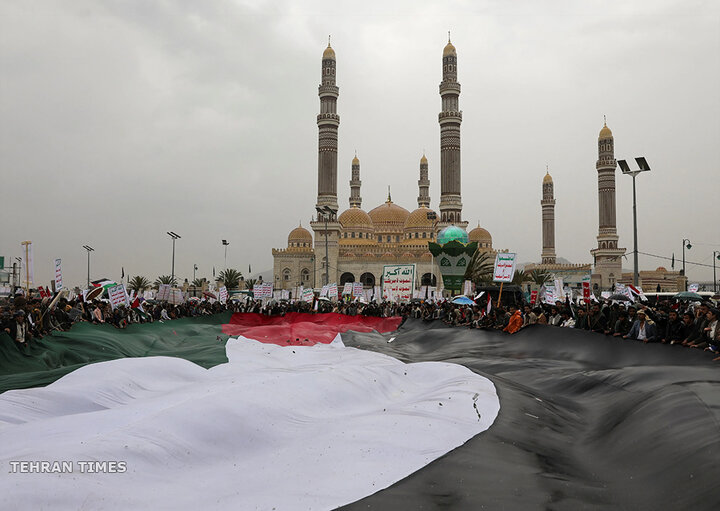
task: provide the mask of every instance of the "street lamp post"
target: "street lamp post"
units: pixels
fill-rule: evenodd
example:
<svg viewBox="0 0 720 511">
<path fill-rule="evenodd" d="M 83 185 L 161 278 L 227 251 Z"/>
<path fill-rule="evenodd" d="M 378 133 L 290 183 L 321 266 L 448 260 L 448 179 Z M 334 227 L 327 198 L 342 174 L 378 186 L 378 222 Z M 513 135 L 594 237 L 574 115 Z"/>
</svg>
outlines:
<svg viewBox="0 0 720 511">
<path fill-rule="evenodd" d="M 688 250 L 692 248 L 692 246 L 689 239 L 684 238 L 682 241 L 682 253 L 683 261 L 682 272 L 684 279 L 684 291 L 687 291 L 687 281 L 685 265 L 685 249 L 687 248 Z"/>
<path fill-rule="evenodd" d="M 90 252 L 95 250 L 93 248 L 88 245 L 84 245 L 83 247 L 87 252 L 87 287 L 89 290 L 90 284 Z"/>
<path fill-rule="evenodd" d="M 431 211 L 426 213 L 426 216 L 428 220 L 432 221 L 431 241 L 434 239 L 435 231 L 438 220 L 436 212 Z M 428 298 L 429 292 L 429 287 L 432 287 L 433 279 L 437 280 L 436 279 L 435 272 L 434 259 L 434 255 L 431 254 L 431 279 L 429 284 L 426 288 L 425 300 L 429 299 Z M 437 286 L 437 281 L 435 286 Z"/>
<path fill-rule="evenodd" d="M 324 218 L 325 228 L 325 280 L 324 285 L 329 285 L 329 261 L 328 228 L 328 224 L 329 218 L 337 212 L 328 206 L 315 207 L 318 214 L 322 214 Z"/>
<path fill-rule="evenodd" d="M 651 170 L 645 158 L 643 157 L 636 157 L 635 159 L 638 164 L 640 170 L 631 170 L 625 160 L 618 160 L 618 164 L 621 168 L 623 174 L 631 175 L 633 179 L 633 222 L 634 244 L 634 265 L 633 280 L 634 286 L 638 286 L 639 275 L 638 264 L 638 252 L 637 229 L 637 214 L 636 191 L 636 186 L 635 177 L 641 172 Z"/>
<path fill-rule="evenodd" d="M 181 238 L 181 236 L 171 231 L 166 232 L 172 239 L 172 243 L 173 247 L 172 252 L 172 257 L 171 280 L 171 286 L 175 286 L 174 266 L 175 262 L 175 241 Z"/>
<path fill-rule="evenodd" d="M 720 259 L 720 251 L 713 251 L 713 285 L 714 293 L 717 293 L 718 289 L 717 288 L 716 265 L 715 261 Z"/>
<path fill-rule="evenodd" d="M 198 268 L 197 264 L 194 264 L 193 273 L 193 283 L 196 279 L 196 272 Z"/>
<path fill-rule="evenodd" d="M 227 247 L 229 246 L 229 242 L 227 240 L 223 239 L 222 242 L 223 247 L 224 245 L 225 250 L 225 254 L 224 261 L 225 271 L 227 271 Z"/>
</svg>

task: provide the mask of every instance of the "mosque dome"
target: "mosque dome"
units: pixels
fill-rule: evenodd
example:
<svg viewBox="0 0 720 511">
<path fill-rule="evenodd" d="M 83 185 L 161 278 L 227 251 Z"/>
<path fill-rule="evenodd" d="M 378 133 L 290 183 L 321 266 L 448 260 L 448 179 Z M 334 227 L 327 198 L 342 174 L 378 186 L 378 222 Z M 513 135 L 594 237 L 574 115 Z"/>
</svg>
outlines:
<svg viewBox="0 0 720 511">
<path fill-rule="evenodd" d="M 612 131 L 608 128 L 606 124 L 605 123 L 603 127 L 600 131 L 599 135 L 599 139 L 602 139 L 613 138 Z"/>
<path fill-rule="evenodd" d="M 456 50 L 455 48 L 449 40 L 443 51 L 443 57 L 452 56 L 457 56 Z"/>
<path fill-rule="evenodd" d="M 437 242 L 438 244 L 443 245 L 451 241 L 458 241 L 462 243 L 468 243 L 469 241 L 468 233 L 463 229 L 454 225 L 452 225 L 443 229 L 438 233 Z"/>
<path fill-rule="evenodd" d="M 288 246 L 293 246 L 293 244 L 300 244 L 300 246 L 304 246 L 303 244 L 307 243 L 310 247 L 312 244 L 312 237 L 311 233 L 300 225 L 300 226 L 296 228 L 291 231 L 288 237 Z"/>
<path fill-rule="evenodd" d="M 356 154 L 352 161 L 352 165 L 359 165 L 360 162 Z"/>
<path fill-rule="evenodd" d="M 339 222 L 345 230 L 359 229 L 366 229 L 373 230 L 373 222 L 369 214 L 360 208 L 356 207 L 351 207 L 343 212 L 338 218 Z"/>
<path fill-rule="evenodd" d="M 428 213 L 435 213 L 432 209 L 423 206 L 410 213 L 405 222 L 404 229 L 422 229 L 431 230 L 433 226 L 433 221 L 427 218 Z"/>
<path fill-rule="evenodd" d="M 388 200 L 383 204 L 375 208 L 368 213 L 376 230 L 396 232 L 401 232 L 410 214 L 406 209 L 393 203 L 388 196 Z"/>
<path fill-rule="evenodd" d="M 550 176 L 549 172 L 547 172 L 543 179 L 543 184 L 552 183 L 553 183 L 552 177 Z"/>
<path fill-rule="evenodd" d="M 491 234 L 487 230 L 483 228 L 478 225 L 477 227 L 473 229 L 469 232 L 468 237 L 471 242 L 492 242 Z"/>
<path fill-rule="evenodd" d="M 426 157 L 424 153 L 420 160 L 420 164 L 427 164 L 428 162 L 427 158 Z"/>
<path fill-rule="evenodd" d="M 332 59 L 334 60 L 336 58 L 335 53 L 333 48 L 332 48 L 329 43 L 328 46 L 324 51 L 323 55 L 323 59 Z"/>
</svg>

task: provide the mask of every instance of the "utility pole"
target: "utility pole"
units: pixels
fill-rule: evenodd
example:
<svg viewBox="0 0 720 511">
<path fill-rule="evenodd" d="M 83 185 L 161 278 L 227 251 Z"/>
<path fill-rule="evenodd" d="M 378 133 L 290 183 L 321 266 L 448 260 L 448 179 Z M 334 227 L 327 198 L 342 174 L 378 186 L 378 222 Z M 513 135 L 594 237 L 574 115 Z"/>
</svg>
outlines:
<svg viewBox="0 0 720 511">
<path fill-rule="evenodd" d="M 625 160 L 618 160 L 618 164 L 621 168 L 623 174 L 631 175 L 633 179 L 633 222 L 634 244 L 634 260 L 633 283 L 637 288 L 639 281 L 638 256 L 637 215 L 636 186 L 636 176 L 641 172 L 651 170 L 644 157 L 636 157 L 635 159 L 639 166 L 639 170 L 631 170 Z"/>
<path fill-rule="evenodd" d="M 174 268 L 175 260 L 175 241 L 181 238 L 181 236 L 171 231 L 166 232 L 172 239 L 172 259 L 171 280 L 171 284 L 174 288 L 175 284 Z"/>
</svg>

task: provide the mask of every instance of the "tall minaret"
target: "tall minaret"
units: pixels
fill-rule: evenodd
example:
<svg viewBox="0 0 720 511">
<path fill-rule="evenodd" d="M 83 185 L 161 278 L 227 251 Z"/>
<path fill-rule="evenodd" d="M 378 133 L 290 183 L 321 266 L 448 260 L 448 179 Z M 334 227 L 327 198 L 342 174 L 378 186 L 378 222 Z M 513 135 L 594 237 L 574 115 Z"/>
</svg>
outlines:
<svg viewBox="0 0 720 511">
<path fill-rule="evenodd" d="M 315 274 L 313 285 L 320 286 L 329 283 L 338 282 L 337 267 L 341 226 L 337 220 L 338 203 L 337 198 L 337 159 L 339 118 L 336 107 L 339 89 L 336 85 L 336 62 L 335 53 L 328 40 L 328 45 L 323 54 L 322 61 L 322 76 L 318 94 L 320 98 L 320 112 L 316 118 L 319 131 L 318 158 L 318 185 L 317 208 L 329 207 L 334 213 L 329 214 L 317 213 L 317 219 L 310 223 L 314 233 Z"/>
<path fill-rule="evenodd" d="M 350 192 L 350 196 L 349 201 L 350 207 L 355 207 L 360 208 L 362 201 L 360 193 L 361 182 L 360 179 L 360 163 L 356 153 L 352 161 L 351 169 Z"/>
<path fill-rule="evenodd" d="M 459 108 L 460 85 L 457 81 L 457 56 L 456 49 L 449 40 L 443 51 L 443 78 L 439 90 L 442 100 L 442 110 L 439 114 L 441 155 L 440 167 L 441 171 L 441 194 L 439 208 L 441 216 L 438 228 L 453 224 L 464 228 L 468 224 L 462 220 L 461 180 L 460 126 L 462 121 L 462 113 Z"/>
<path fill-rule="evenodd" d="M 554 183 L 548 171 L 543 179 L 541 204 L 542 210 L 542 245 L 541 264 L 556 264 L 555 241 L 555 221 L 554 210 L 555 206 L 554 191 Z"/>
<path fill-rule="evenodd" d="M 619 235 L 617 235 L 616 220 L 615 176 L 616 162 L 614 158 L 614 139 L 611 131 L 605 123 L 599 134 L 598 141 L 598 159 L 596 163 L 596 168 L 598 175 L 599 218 L 598 247 L 590 251 L 595 261 L 595 273 L 592 279 L 603 289 L 608 289 L 622 277 L 622 257 L 625 252 L 625 248 L 618 248 Z"/>
<path fill-rule="evenodd" d="M 319 86 L 320 112 L 317 117 L 317 123 L 319 131 L 318 160 L 318 188 L 317 207 L 328 206 L 334 210 L 338 211 L 337 194 L 337 159 L 339 116 L 337 112 L 337 100 L 339 93 L 339 89 L 336 85 L 336 64 L 335 53 L 329 43 L 323 54 L 322 61 L 322 80 Z"/>
<path fill-rule="evenodd" d="M 419 190 L 418 203 L 418 207 L 422 208 L 423 207 L 429 208 L 430 204 L 429 189 L 430 184 L 428 174 L 428 161 L 424 153 L 420 161 L 420 178 L 418 182 Z"/>
</svg>

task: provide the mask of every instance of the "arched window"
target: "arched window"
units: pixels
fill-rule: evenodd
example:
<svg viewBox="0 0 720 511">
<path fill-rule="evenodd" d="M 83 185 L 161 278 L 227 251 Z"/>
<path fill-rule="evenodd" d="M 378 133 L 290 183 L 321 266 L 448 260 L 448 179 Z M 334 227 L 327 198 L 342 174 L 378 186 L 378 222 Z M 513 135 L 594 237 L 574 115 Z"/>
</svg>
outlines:
<svg viewBox="0 0 720 511">
<path fill-rule="evenodd" d="M 284 282 L 285 281 L 290 281 L 291 271 L 289 268 L 285 268 L 282 272 Z"/>
<path fill-rule="evenodd" d="M 301 281 L 304 282 L 308 282 L 310 279 L 310 273 L 309 269 L 305 268 L 304 267 L 301 271 Z"/>
<path fill-rule="evenodd" d="M 364 288 L 370 288 L 374 287 L 375 283 L 375 278 L 373 274 L 369 272 L 367 272 L 362 274 L 360 278 L 360 282 L 362 282 Z"/>
<path fill-rule="evenodd" d="M 353 274 L 349 272 L 346 272 L 341 275 L 340 280 L 340 284 L 341 286 L 345 284 L 346 283 L 350 283 L 355 282 L 355 278 Z"/>
<path fill-rule="evenodd" d="M 435 286 L 437 285 L 437 281 L 436 276 L 431 273 L 426 273 L 422 275 L 421 280 L 421 286 Z"/>
</svg>

